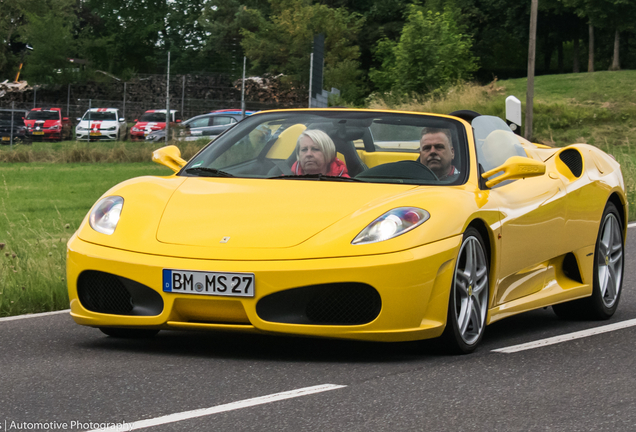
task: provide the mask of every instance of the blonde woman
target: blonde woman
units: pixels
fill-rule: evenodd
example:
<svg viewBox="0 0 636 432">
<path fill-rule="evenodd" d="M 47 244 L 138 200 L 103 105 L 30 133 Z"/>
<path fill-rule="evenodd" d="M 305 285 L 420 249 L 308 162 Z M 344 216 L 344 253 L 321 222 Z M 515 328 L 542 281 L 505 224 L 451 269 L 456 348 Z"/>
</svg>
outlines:
<svg viewBox="0 0 636 432">
<path fill-rule="evenodd" d="M 334 143 L 326 133 L 320 130 L 305 130 L 298 138 L 295 151 L 297 160 L 293 165 L 291 169 L 294 175 L 314 174 L 322 174 L 332 176 L 349 177 L 345 163 L 336 157 L 336 151 Z"/>
</svg>

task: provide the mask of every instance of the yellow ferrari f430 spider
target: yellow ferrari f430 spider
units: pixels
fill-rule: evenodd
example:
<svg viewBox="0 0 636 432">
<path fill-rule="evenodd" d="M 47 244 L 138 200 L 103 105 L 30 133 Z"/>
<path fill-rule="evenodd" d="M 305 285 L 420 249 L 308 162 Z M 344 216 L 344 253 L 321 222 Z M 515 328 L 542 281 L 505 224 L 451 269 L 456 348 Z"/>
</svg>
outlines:
<svg viewBox="0 0 636 432">
<path fill-rule="evenodd" d="M 555 149 L 532 143 L 514 134 L 502 119 L 463 110 L 449 115 L 346 109 L 266 111 L 249 116 L 211 143 L 186 163 L 173 145 L 156 151 L 152 158 L 174 170 L 172 176 L 133 178 L 112 188 L 95 204 L 68 244 L 67 275 L 72 318 L 79 324 L 95 327 L 114 337 L 147 337 L 163 329 L 257 332 L 380 341 L 406 341 L 442 337 L 455 352 L 466 353 L 476 349 L 488 324 L 521 312 L 551 306 L 559 316 L 607 319 L 615 313 L 621 294 L 627 214 L 625 189 L 619 163 L 596 147 L 581 143 Z"/>
</svg>

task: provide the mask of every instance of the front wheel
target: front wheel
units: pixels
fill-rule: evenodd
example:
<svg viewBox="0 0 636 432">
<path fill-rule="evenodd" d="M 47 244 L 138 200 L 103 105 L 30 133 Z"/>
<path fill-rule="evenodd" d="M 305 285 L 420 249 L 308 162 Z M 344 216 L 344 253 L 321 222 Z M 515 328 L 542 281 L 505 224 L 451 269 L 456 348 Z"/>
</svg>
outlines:
<svg viewBox="0 0 636 432">
<path fill-rule="evenodd" d="M 486 250 L 482 237 L 476 229 L 470 227 L 464 234 L 456 264 L 450 294 L 446 327 L 442 336 L 447 347 L 453 352 L 461 354 L 466 354 L 474 351 L 484 334 L 489 297 L 489 271 Z"/>
</svg>

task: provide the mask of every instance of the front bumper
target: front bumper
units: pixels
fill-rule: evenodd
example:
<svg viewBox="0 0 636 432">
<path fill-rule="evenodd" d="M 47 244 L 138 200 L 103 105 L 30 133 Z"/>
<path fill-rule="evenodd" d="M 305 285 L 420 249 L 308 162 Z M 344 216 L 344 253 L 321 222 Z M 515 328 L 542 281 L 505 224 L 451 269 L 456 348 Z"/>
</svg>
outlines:
<svg viewBox="0 0 636 432">
<path fill-rule="evenodd" d="M 58 140 L 62 140 L 62 131 L 43 131 L 43 133 L 39 133 L 27 130 L 25 137 L 31 141 L 41 141 Z"/>
<path fill-rule="evenodd" d="M 260 332 L 379 341 L 404 341 L 430 338 L 440 336 L 445 326 L 449 295 L 455 260 L 461 243 L 461 235 L 405 251 L 380 255 L 340 258 L 272 261 L 229 261 L 188 259 L 149 255 L 114 249 L 85 242 L 74 236 L 68 243 L 67 264 L 67 277 L 72 318 L 79 324 L 97 327 L 136 327 L 162 329 L 230 330 L 248 332 Z M 347 325 L 294 324 L 266 321 L 258 314 L 257 305 L 260 300 L 270 295 L 302 286 L 351 282 L 370 285 L 380 294 L 381 310 L 375 319 L 365 324 Z M 114 274 L 149 287 L 161 296 L 163 303 L 161 312 L 152 316 L 138 316 L 91 312 L 81 303 L 78 296 L 77 282 L 80 275 L 85 270 Z M 230 272 L 246 272 L 255 274 L 255 297 L 251 298 L 205 296 L 189 294 L 167 293 L 161 292 L 163 268 L 199 271 Z"/>
<path fill-rule="evenodd" d="M 93 134 L 92 136 L 89 131 L 80 131 L 76 130 L 76 140 L 99 141 L 118 140 L 118 131 L 100 131 L 98 135 Z"/>
</svg>

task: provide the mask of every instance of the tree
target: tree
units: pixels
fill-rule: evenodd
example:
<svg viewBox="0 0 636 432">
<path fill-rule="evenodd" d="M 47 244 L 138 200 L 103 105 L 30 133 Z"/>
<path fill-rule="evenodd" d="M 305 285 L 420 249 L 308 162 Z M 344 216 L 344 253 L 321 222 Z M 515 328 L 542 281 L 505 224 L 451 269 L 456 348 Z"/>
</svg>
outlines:
<svg viewBox="0 0 636 432">
<path fill-rule="evenodd" d="M 166 69 L 167 51 L 171 52 L 171 70 L 175 73 L 181 73 L 201 70 L 209 64 L 202 51 L 206 38 L 205 31 L 199 21 L 206 0 L 135 0 L 85 0 L 80 11 L 81 26 L 80 45 L 83 55 L 93 67 L 118 75 L 129 75 L 133 72 L 150 73 L 164 73 Z"/>
<path fill-rule="evenodd" d="M 67 82 L 72 78 L 68 58 L 75 54 L 74 27 L 76 22 L 73 7 L 75 2 L 71 0 L 51 0 L 49 1 L 38 2 L 38 6 L 24 10 L 25 23 L 18 30 L 21 42 L 30 44 L 35 49 L 30 54 L 24 66 L 24 76 L 32 83 L 44 83 Z"/>
<path fill-rule="evenodd" d="M 343 99 L 350 101 L 359 100 L 363 95 L 360 70 L 358 59 L 360 55 L 359 47 L 355 43 L 364 20 L 359 14 L 349 12 L 342 8 L 335 9 L 319 4 L 311 4 L 309 0 L 270 0 L 271 15 L 265 19 L 258 10 L 252 10 L 255 21 L 260 23 L 257 31 L 243 29 L 241 33 L 243 37 L 242 46 L 246 55 L 252 64 L 252 70 L 256 73 L 284 74 L 289 82 L 304 88 L 309 81 L 310 57 L 314 35 L 325 33 L 325 67 L 324 80 L 326 88 L 335 87 L 341 90 Z"/>
<path fill-rule="evenodd" d="M 590 50 L 588 71 L 593 71 L 594 63 L 594 28 L 599 28 L 609 30 L 614 33 L 614 46 L 612 63 L 609 70 L 616 70 L 620 68 L 619 56 L 620 46 L 620 32 L 634 29 L 634 18 L 636 15 L 636 3 L 632 0 L 563 0 L 564 4 L 568 5 L 575 8 L 577 14 L 588 21 L 589 25 Z"/>
<path fill-rule="evenodd" d="M 472 42 L 471 38 L 462 32 L 455 19 L 456 11 L 447 7 L 443 13 L 424 10 L 420 6 L 411 5 L 407 19 L 398 43 L 385 39 L 379 41 L 376 55 L 384 59 L 381 70 L 372 70 L 370 74 L 372 81 L 383 91 L 390 89 L 404 94 L 417 93 L 427 93 L 455 82 L 468 79 L 477 68 L 476 60 L 471 52 Z"/>
</svg>

